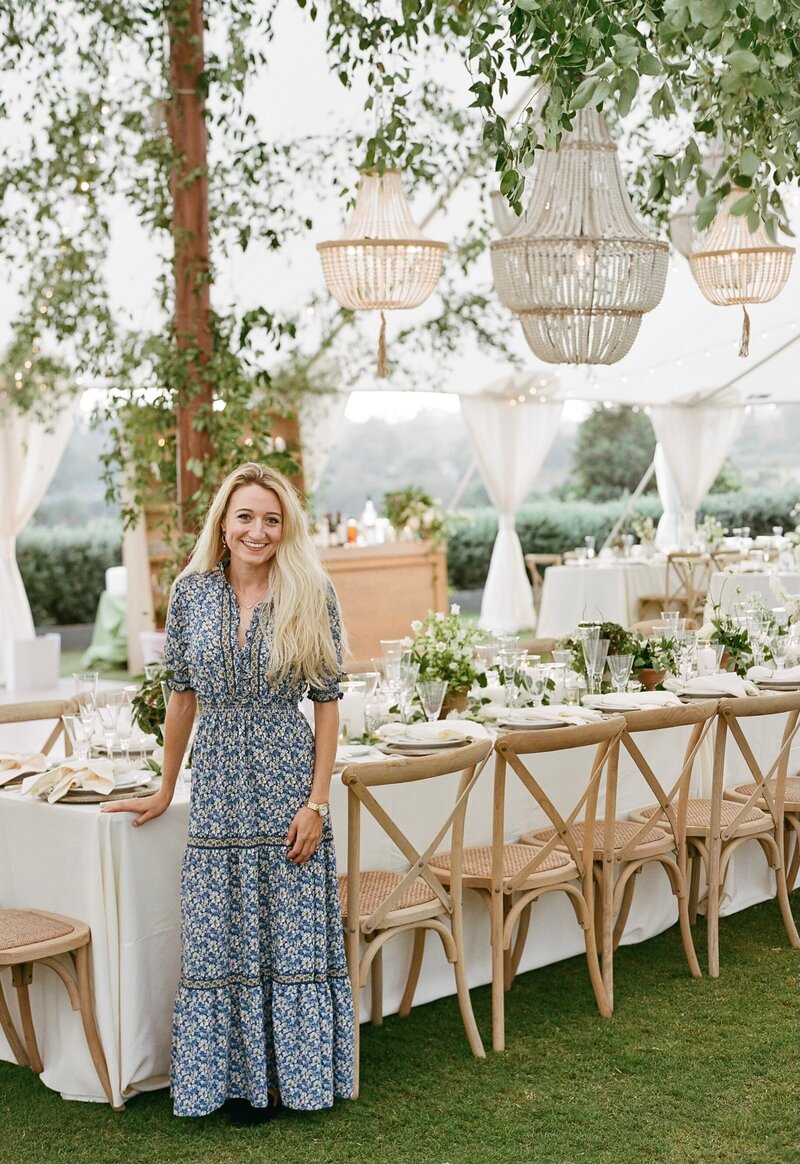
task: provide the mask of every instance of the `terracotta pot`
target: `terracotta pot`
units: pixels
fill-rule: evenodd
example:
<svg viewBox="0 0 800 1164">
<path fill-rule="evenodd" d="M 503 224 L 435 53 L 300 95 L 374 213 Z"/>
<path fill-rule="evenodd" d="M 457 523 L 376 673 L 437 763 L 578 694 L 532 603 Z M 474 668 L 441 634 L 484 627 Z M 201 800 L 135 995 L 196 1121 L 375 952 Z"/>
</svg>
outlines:
<svg viewBox="0 0 800 1164">
<path fill-rule="evenodd" d="M 645 690 L 654 690 L 658 684 L 662 683 L 666 675 L 666 669 L 657 670 L 650 668 L 642 668 L 637 673 L 637 678 Z"/>
<path fill-rule="evenodd" d="M 463 712 L 466 709 L 468 701 L 468 689 L 461 689 L 453 692 L 448 692 L 443 703 L 439 718 L 444 720 L 451 711 Z"/>
</svg>

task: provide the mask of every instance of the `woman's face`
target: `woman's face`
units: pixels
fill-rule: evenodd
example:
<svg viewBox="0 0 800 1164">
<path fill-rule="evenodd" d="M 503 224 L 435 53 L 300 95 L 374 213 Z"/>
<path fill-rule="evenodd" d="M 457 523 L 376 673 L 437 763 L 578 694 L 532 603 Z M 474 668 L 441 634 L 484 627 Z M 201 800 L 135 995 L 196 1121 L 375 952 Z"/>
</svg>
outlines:
<svg viewBox="0 0 800 1164">
<path fill-rule="evenodd" d="M 222 527 L 232 561 L 248 567 L 268 566 L 275 555 L 283 533 L 283 512 L 278 496 L 274 491 L 255 483 L 249 483 L 237 487 L 231 495 L 222 523 Z"/>
</svg>

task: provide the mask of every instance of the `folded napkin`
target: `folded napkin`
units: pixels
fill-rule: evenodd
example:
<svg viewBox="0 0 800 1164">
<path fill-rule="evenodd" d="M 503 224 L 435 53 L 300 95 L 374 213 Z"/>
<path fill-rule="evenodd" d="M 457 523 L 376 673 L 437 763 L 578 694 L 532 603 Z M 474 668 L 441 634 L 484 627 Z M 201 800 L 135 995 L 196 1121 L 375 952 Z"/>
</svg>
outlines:
<svg viewBox="0 0 800 1164">
<path fill-rule="evenodd" d="M 49 767 L 49 762 L 43 754 L 38 753 L 27 756 L 22 756 L 9 753 L 0 753 L 0 787 L 23 774 L 37 773 L 43 771 Z"/>
<path fill-rule="evenodd" d="M 666 689 L 679 695 L 684 694 L 713 697 L 718 697 L 722 695 L 734 697 L 744 697 L 761 694 L 759 690 L 754 683 L 741 678 L 734 673 L 727 672 L 714 675 L 691 678 L 686 684 L 674 676 L 669 676 L 663 681 Z"/>
<path fill-rule="evenodd" d="M 776 670 L 763 666 L 753 666 L 747 672 L 746 678 L 755 683 L 766 681 L 790 684 L 795 682 L 800 683 L 800 665 L 780 670 Z"/>
<path fill-rule="evenodd" d="M 68 792 L 74 789 L 96 792 L 105 795 L 114 791 L 115 781 L 112 762 L 108 760 L 94 759 L 90 761 L 66 761 L 56 768 L 48 771 L 30 776 L 23 781 L 21 789 L 22 794 L 45 796 L 50 804 L 59 800 Z"/>
<path fill-rule="evenodd" d="M 422 743 L 456 741 L 466 739 L 488 738 L 489 734 L 484 726 L 471 720 L 440 720 L 430 723 L 417 723 L 406 725 L 399 723 L 389 723 L 378 728 L 376 733 L 381 740 L 392 743 Z"/>
<path fill-rule="evenodd" d="M 636 693 L 611 694 L 585 697 L 583 703 L 584 707 L 603 709 L 629 708 L 633 710 L 645 708 L 680 705 L 680 701 L 676 695 L 670 691 L 644 691 Z"/>
<path fill-rule="evenodd" d="M 582 725 L 603 719 L 601 713 L 587 707 L 565 704 L 556 704 L 548 706 L 515 708 L 502 711 L 498 718 L 503 721 L 512 721 L 521 725 L 529 722 L 556 721 L 565 724 Z"/>
</svg>

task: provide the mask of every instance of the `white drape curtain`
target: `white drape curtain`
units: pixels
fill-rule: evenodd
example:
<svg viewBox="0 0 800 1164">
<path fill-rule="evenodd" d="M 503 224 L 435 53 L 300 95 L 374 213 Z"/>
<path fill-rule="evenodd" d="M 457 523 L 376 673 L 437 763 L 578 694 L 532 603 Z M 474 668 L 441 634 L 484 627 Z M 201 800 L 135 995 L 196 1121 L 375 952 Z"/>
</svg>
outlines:
<svg viewBox="0 0 800 1164">
<path fill-rule="evenodd" d="M 21 640 L 34 637 L 35 633 L 30 607 L 16 560 L 16 538 L 35 512 L 55 473 L 75 422 L 78 404 L 76 400 L 63 409 L 47 425 L 32 417 L 11 412 L 0 420 L 0 681 L 5 681 L 4 670 L 5 643 L 9 639 Z"/>
<path fill-rule="evenodd" d="M 349 398 L 349 392 L 309 393 L 302 396 L 297 412 L 303 463 L 304 482 L 307 493 L 312 494 L 318 489 L 337 439 L 339 429 Z"/>
<path fill-rule="evenodd" d="M 493 549 L 481 607 L 480 626 L 511 633 L 534 626 L 536 621 L 531 588 L 525 569 L 520 541 L 515 528 L 515 514 L 533 484 L 556 437 L 563 406 L 561 402 L 536 403 L 481 396 L 463 396 L 461 407 L 484 482 L 493 504 L 499 512 L 499 528 Z"/>
<path fill-rule="evenodd" d="M 696 531 L 695 519 L 697 509 L 711 487 L 739 433 L 745 412 L 743 405 L 721 408 L 673 405 L 652 407 L 650 416 L 659 447 L 656 456 L 657 482 L 664 510 L 656 538 L 657 545 L 687 548 L 694 542 Z"/>
</svg>

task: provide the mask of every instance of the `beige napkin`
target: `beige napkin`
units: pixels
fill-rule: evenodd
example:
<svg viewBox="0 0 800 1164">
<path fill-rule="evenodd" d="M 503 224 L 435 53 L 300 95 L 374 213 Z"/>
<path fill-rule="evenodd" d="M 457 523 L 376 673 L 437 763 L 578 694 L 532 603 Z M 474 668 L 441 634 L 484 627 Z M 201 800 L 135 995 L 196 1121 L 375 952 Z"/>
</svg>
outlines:
<svg viewBox="0 0 800 1164">
<path fill-rule="evenodd" d="M 780 670 L 776 670 L 763 666 L 754 666 L 749 669 L 746 678 L 756 683 L 765 681 L 785 683 L 788 684 L 795 682 L 800 683 L 800 666 L 796 666 Z"/>
<path fill-rule="evenodd" d="M 645 708 L 680 705 L 680 701 L 676 695 L 669 691 L 644 691 L 636 693 L 630 693 L 610 694 L 585 697 L 583 701 L 584 707 L 603 709 L 628 708 L 632 710 Z"/>
<path fill-rule="evenodd" d="M 61 799 L 67 792 L 76 789 L 95 792 L 106 795 L 114 791 L 115 781 L 112 762 L 106 759 L 94 759 L 90 761 L 65 761 L 59 767 L 43 773 L 32 775 L 23 781 L 21 789 L 22 794 L 46 796 L 49 803 L 53 803 Z"/>
<path fill-rule="evenodd" d="M 0 753 L 0 786 L 18 777 L 22 774 L 37 773 L 45 770 L 50 766 L 47 758 L 39 752 L 25 757 L 8 753 Z"/>
<path fill-rule="evenodd" d="M 557 721 L 566 724 L 580 725 L 595 722 L 602 719 L 601 713 L 586 707 L 564 704 L 557 704 L 545 706 L 503 709 L 499 717 L 500 721 L 512 721 L 517 724 L 523 725 L 527 722 Z"/>
<path fill-rule="evenodd" d="M 406 725 L 399 723 L 389 723 L 378 728 L 376 734 L 387 743 L 422 743 L 456 741 L 468 738 L 487 738 L 489 734 L 484 726 L 471 720 L 439 720 L 432 723 L 417 723 Z"/>
<path fill-rule="evenodd" d="M 732 697 L 744 697 L 761 694 L 759 690 L 754 683 L 741 678 L 734 673 L 722 673 L 714 675 L 692 678 L 685 684 L 673 676 L 669 676 L 663 681 L 666 689 L 679 695 L 684 694 L 713 697 L 718 697 L 722 694 Z"/>
</svg>

